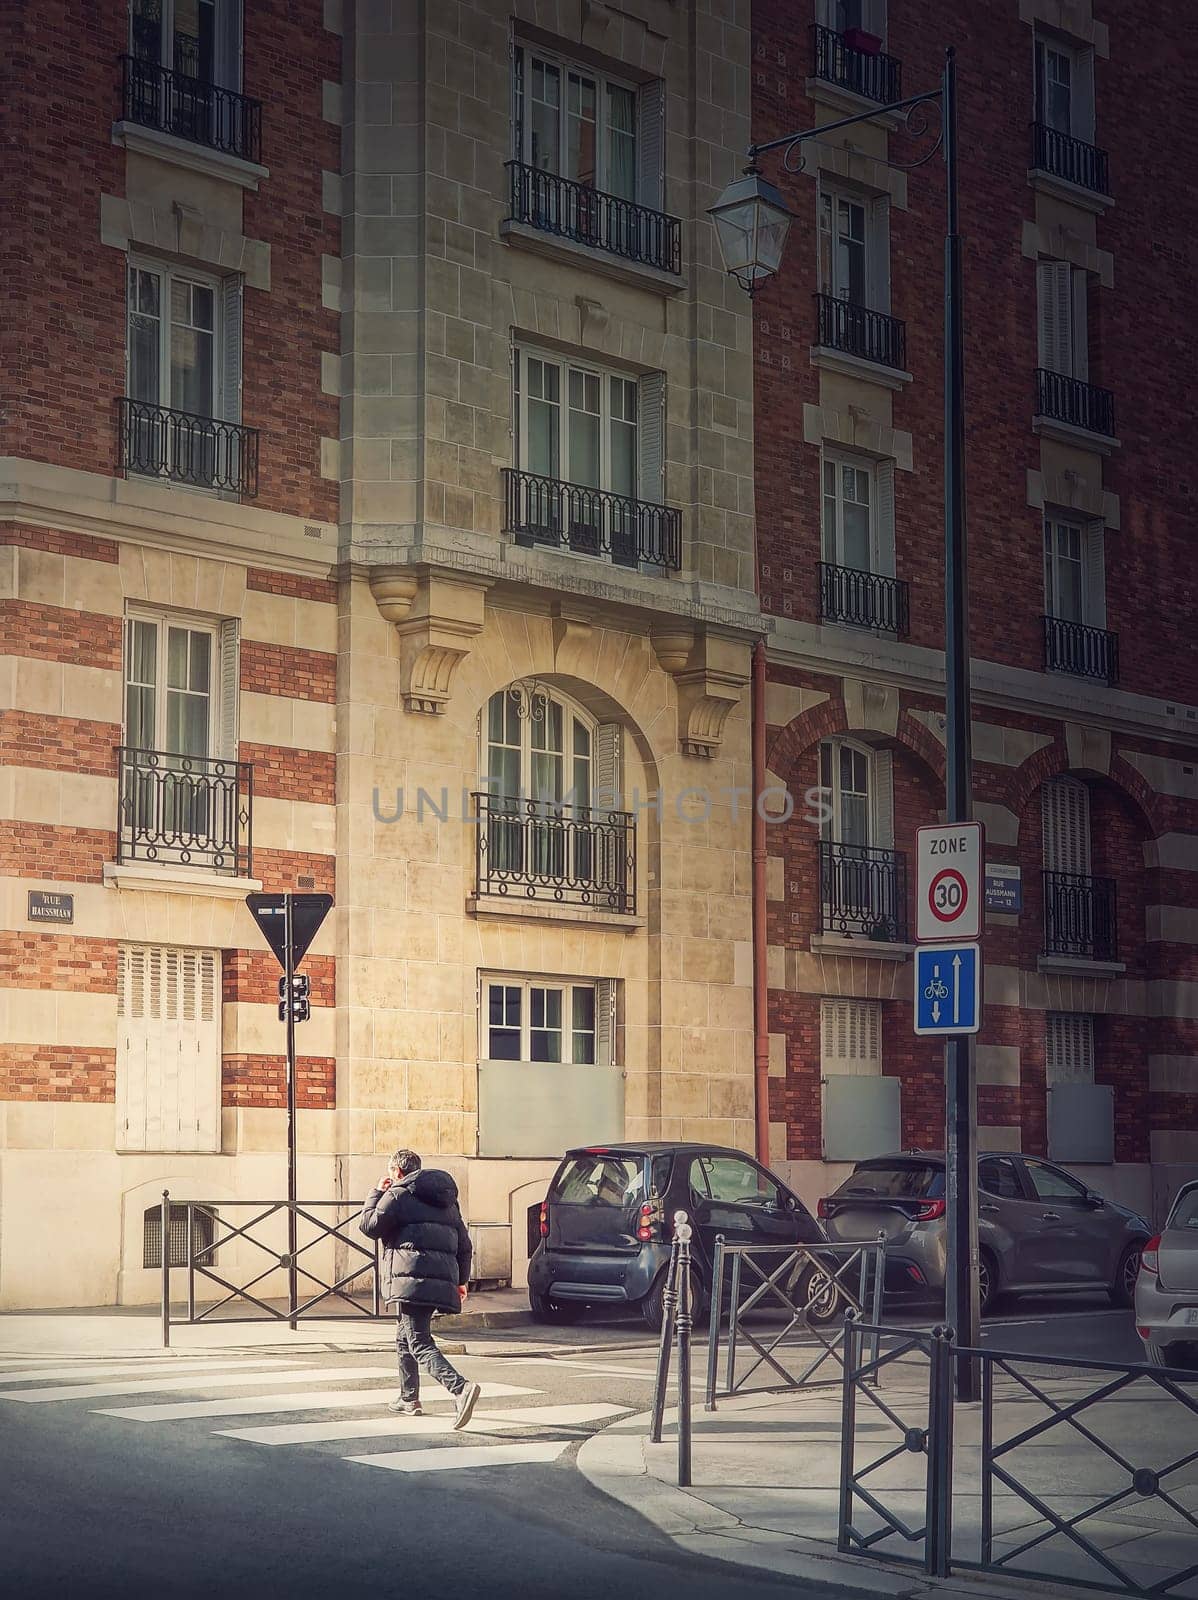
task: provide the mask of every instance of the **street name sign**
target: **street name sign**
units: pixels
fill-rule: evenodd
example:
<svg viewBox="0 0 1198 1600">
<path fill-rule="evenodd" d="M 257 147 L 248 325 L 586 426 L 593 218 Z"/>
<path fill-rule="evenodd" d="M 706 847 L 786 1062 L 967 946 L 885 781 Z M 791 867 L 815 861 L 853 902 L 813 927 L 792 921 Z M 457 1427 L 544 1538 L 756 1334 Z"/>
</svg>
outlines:
<svg viewBox="0 0 1198 1600">
<path fill-rule="evenodd" d="M 921 946 L 915 951 L 915 1035 L 951 1036 L 977 1033 L 980 1027 L 982 1006 L 981 987 L 982 964 L 980 947 L 976 942 L 957 945 Z"/>
<path fill-rule="evenodd" d="M 1021 867 L 1015 864 L 1007 865 L 987 863 L 985 868 L 984 911 L 1018 915 L 1022 909 Z"/>
<path fill-rule="evenodd" d="M 982 911 L 981 879 L 983 856 L 982 824 L 974 822 L 923 827 L 917 830 L 917 941 L 971 942 L 980 938 Z"/>
</svg>

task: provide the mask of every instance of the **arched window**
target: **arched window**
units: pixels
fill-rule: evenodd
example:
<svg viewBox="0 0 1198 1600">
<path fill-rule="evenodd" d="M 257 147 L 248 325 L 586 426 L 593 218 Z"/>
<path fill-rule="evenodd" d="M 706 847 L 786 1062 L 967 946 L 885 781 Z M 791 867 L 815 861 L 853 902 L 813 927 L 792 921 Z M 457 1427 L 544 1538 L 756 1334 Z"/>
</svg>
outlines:
<svg viewBox="0 0 1198 1600">
<path fill-rule="evenodd" d="M 540 685 L 516 684 L 492 694 L 486 708 L 482 753 L 484 787 L 493 796 L 583 807 L 590 806 L 597 779 L 595 768 L 596 722 L 567 700 Z"/>
<path fill-rule="evenodd" d="M 820 747 L 820 781 L 830 812 L 823 829 L 824 837 L 841 845 L 892 850 L 894 842 L 892 757 L 889 751 L 877 750 L 842 739 L 824 740 Z"/>
<path fill-rule="evenodd" d="M 839 738 L 820 743 L 820 783 L 826 807 L 820 842 L 821 931 L 849 937 L 861 935 L 881 941 L 905 939 L 906 891 L 901 857 L 894 852 L 893 793 L 893 765 L 891 753 Z"/>
</svg>

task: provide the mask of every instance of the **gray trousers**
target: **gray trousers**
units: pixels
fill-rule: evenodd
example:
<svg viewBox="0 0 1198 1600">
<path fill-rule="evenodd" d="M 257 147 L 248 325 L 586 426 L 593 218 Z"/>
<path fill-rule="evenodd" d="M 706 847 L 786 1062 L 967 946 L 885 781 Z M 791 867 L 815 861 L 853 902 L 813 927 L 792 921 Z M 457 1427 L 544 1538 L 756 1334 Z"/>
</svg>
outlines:
<svg viewBox="0 0 1198 1600">
<path fill-rule="evenodd" d="M 467 1380 L 454 1368 L 437 1347 L 431 1332 L 432 1307 L 414 1305 L 397 1307 L 397 1331 L 396 1340 L 402 1400 L 413 1401 L 419 1398 L 419 1374 L 421 1367 L 428 1376 L 457 1397 L 467 1386 Z"/>
</svg>

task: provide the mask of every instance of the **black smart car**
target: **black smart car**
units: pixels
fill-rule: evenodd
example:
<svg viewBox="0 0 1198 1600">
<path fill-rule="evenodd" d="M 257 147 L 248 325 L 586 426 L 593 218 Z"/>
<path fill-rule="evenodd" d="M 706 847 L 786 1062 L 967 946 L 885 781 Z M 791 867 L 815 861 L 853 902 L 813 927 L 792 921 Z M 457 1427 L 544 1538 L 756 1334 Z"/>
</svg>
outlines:
<svg viewBox="0 0 1198 1600">
<path fill-rule="evenodd" d="M 528 1264 L 529 1303 L 537 1321 L 574 1322 L 587 1306 L 636 1304 L 650 1327 L 659 1328 L 674 1212 L 686 1210 L 692 1222 L 693 1297 L 700 1311 L 710 1299 L 715 1239 L 721 1233 L 728 1242 L 779 1246 L 780 1255 L 797 1243 L 826 1242 L 822 1229 L 799 1198 L 766 1169 L 739 1150 L 691 1143 L 643 1142 L 577 1149 L 566 1153 L 534 1218 L 539 1240 Z M 837 1297 L 833 1289 L 826 1315 L 835 1315 Z M 795 1278 L 791 1294 L 814 1268 Z"/>
</svg>

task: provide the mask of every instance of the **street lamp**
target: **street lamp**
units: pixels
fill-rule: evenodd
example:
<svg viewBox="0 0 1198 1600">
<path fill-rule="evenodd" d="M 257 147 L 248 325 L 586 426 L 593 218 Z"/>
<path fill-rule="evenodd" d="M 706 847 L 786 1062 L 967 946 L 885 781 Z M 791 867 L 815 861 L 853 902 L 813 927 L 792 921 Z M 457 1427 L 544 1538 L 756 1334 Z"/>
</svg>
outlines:
<svg viewBox="0 0 1198 1600">
<path fill-rule="evenodd" d="M 946 213 L 944 266 L 945 550 L 946 822 L 969 821 L 972 810 L 970 698 L 966 565 L 962 258 L 958 208 L 955 52 L 947 50 L 940 88 L 750 147 L 745 175 L 730 184 L 710 211 L 726 268 L 752 295 L 778 269 L 791 217 L 779 192 L 761 178 L 756 162 L 763 153 L 785 147 L 784 161 L 807 140 L 890 113 L 904 113 L 909 131 L 918 132 L 912 114 L 925 104 L 938 104 L 941 134 L 929 152 L 909 165 L 920 166 L 943 147 L 946 177 Z M 959 1344 L 975 1349 L 979 1341 L 977 1230 L 977 1114 L 971 1038 L 958 1036 L 945 1042 L 946 1105 L 947 1307 Z M 977 1398 L 977 1363 L 964 1358 L 957 1363 L 957 1394 L 962 1399 Z"/>
</svg>

